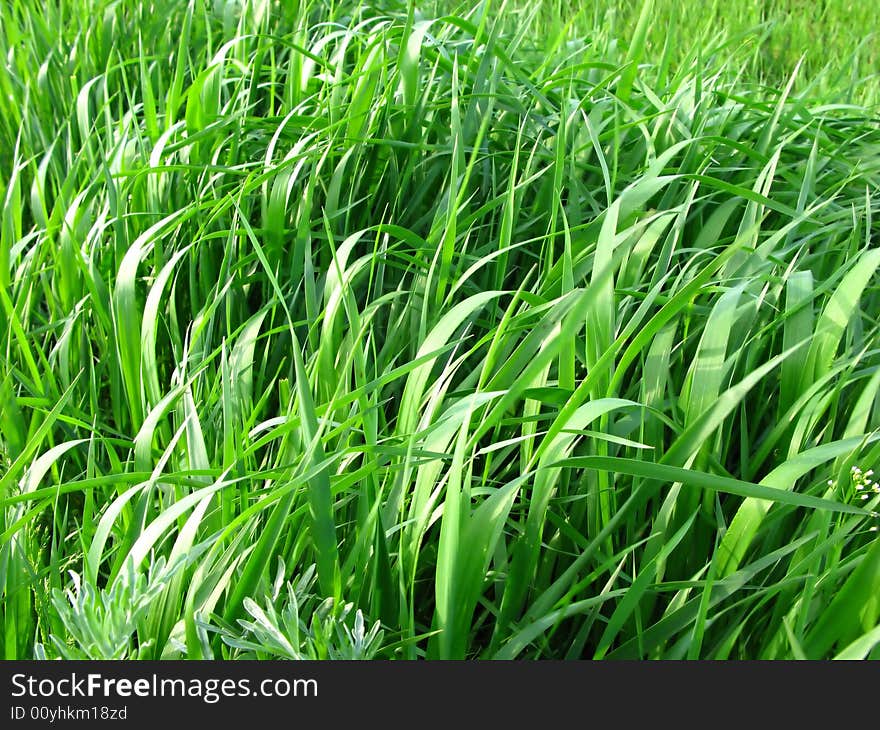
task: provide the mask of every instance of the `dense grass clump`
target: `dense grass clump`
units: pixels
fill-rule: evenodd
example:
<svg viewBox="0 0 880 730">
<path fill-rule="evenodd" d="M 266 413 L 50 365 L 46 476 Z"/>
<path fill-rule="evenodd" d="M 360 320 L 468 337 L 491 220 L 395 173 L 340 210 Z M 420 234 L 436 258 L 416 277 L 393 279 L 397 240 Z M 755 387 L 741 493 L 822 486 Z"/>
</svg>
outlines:
<svg viewBox="0 0 880 730">
<path fill-rule="evenodd" d="M 797 73 L 778 86 L 742 70 L 753 52 L 723 38 L 664 62 L 646 44 L 651 3 L 624 44 L 611 33 L 495 1 L 452 16 L 392 3 L 171 0 L 40 3 L 0 4 L 0 333 L 0 614 L 3 657 L 130 658 L 694 658 L 867 657 L 880 640 L 880 545 L 872 464 L 880 464 L 880 288 L 880 128 L 875 108 L 854 103 L 853 88 L 802 83 Z"/>
</svg>

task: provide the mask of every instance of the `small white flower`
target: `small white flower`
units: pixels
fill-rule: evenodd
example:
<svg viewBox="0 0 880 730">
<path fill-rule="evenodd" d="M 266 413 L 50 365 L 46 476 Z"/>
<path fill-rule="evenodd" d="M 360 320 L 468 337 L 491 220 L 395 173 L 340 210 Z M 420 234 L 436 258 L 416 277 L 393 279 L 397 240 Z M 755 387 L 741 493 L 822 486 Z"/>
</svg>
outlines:
<svg viewBox="0 0 880 730">
<path fill-rule="evenodd" d="M 856 489 L 859 490 L 863 490 L 864 488 L 865 487 L 861 484 L 857 484 L 859 485 L 856 485 Z"/>
<path fill-rule="evenodd" d="M 861 497 L 862 500 L 866 500 L 870 497 L 869 496 L 868 494 L 865 494 L 861 495 Z"/>
</svg>

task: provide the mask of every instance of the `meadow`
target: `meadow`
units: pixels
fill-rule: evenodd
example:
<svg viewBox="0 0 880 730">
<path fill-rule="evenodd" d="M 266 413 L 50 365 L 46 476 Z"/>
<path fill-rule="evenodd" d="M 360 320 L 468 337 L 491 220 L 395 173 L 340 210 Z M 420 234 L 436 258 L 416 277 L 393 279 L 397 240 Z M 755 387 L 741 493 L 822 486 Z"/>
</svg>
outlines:
<svg viewBox="0 0 880 730">
<path fill-rule="evenodd" d="M 877 44 L 866 35 L 879 21 L 871 3 L 734 0 L 690 5 L 676 15 L 671 2 L 423 2 L 221 0 L 14 0 L 0 4 L 0 480 L 0 657 L 14 658 L 235 659 L 807 659 L 880 657 L 880 485 L 880 321 L 880 89 Z"/>
</svg>

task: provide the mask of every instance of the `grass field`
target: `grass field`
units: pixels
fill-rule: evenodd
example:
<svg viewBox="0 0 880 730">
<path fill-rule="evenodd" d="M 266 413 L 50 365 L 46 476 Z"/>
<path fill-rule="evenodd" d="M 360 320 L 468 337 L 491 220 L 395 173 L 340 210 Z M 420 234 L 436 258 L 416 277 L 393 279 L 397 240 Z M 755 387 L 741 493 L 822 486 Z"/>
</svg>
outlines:
<svg viewBox="0 0 880 730">
<path fill-rule="evenodd" d="M 876 4 L 847 0 L 710 0 L 700 3 L 682 3 L 671 0 L 654 0 L 647 46 L 661 50 L 666 43 L 679 49 L 692 48 L 695 39 L 701 39 L 701 45 L 714 35 L 724 34 L 744 41 L 756 49 L 755 59 L 761 65 L 747 69 L 752 73 L 758 72 L 778 81 L 804 56 L 804 68 L 811 77 L 826 68 L 840 79 L 877 75 L 879 58 L 876 35 L 880 30 L 880 8 Z M 621 25 L 633 28 L 640 9 L 640 3 L 621 2 L 613 9 Z M 596 3 L 593 7 L 606 13 L 606 3 Z"/>
<path fill-rule="evenodd" d="M 701 0 L 694 2 L 675 0 L 652 0 L 645 33 L 643 62 L 675 68 L 692 66 L 695 57 L 713 64 L 735 61 L 737 70 L 748 79 L 783 88 L 800 63 L 793 87 L 799 91 L 810 89 L 814 97 L 829 95 L 876 107 L 880 102 L 880 4 L 850 0 Z M 536 0 L 532 2 L 510 2 L 496 19 L 514 33 L 527 24 L 534 40 L 564 32 L 571 36 L 603 41 L 606 58 L 624 52 L 631 44 L 643 5 L 643 0 Z M 473 4 L 456 0 L 432 0 L 424 4 L 436 14 L 467 12 Z"/>
<path fill-rule="evenodd" d="M 0 8 L 0 433 L 0 656 L 10 658 L 875 658 L 880 656 L 880 492 L 870 467 L 880 464 L 880 240 L 880 129 L 876 44 L 862 43 L 877 14 L 867 3 L 826 2 L 815 19 L 798 1 L 703 4 L 705 16 L 670 19 L 672 3 L 570 3 L 396 3 L 241 0 L 156 0 L 144 2 L 14 0 Z"/>
</svg>

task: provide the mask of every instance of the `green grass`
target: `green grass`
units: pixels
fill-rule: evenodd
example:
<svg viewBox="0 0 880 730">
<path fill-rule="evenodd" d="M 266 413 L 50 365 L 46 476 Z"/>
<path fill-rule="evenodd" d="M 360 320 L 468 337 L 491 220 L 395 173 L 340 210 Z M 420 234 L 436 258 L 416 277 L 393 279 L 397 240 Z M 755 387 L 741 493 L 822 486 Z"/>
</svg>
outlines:
<svg viewBox="0 0 880 730">
<path fill-rule="evenodd" d="M 164 0 L 143 3 L 17 0 L 0 6 L 0 333 L 0 621 L 3 658 L 860 658 L 880 656 L 880 545 L 871 465 L 880 464 L 879 228 L 880 156 L 876 79 L 846 58 L 825 68 L 808 59 L 775 81 L 755 44 L 731 28 L 657 46 L 664 2 L 637 7 L 623 27 L 555 4 L 488 2 L 455 11 L 393 3 Z M 843 49 L 862 29 L 830 9 L 821 21 Z"/>
<path fill-rule="evenodd" d="M 771 85 L 784 86 L 798 63 L 803 70 L 795 82 L 796 89 L 810 83 L 824 93 L 844 94 L 861 103 L 877 105 L 880 101 L 880 4 L 850 0 L 701 0 L 695 3 L 676 0 L 653 0 L 649 4 L 635 0 L 540 0 L 514 3 L 508 9 L 514 26 L 525 17 L 530 18 L 535 33 L 544 35 L 564 24 L 580 36 L 609 35 L 625 48 L 633 41 L 643 7 L 649 6 L 643 43 L 646 59 L 675 68 L 689 64 L 695 52 L 710 56 L 714 49 L 727 43 L 737 46 L 737 68 L 748 76 Z M 471 4 L 452 0 L 431 0 L 430 7 L 439 12 L 467 11 Z"/>
</svg>

